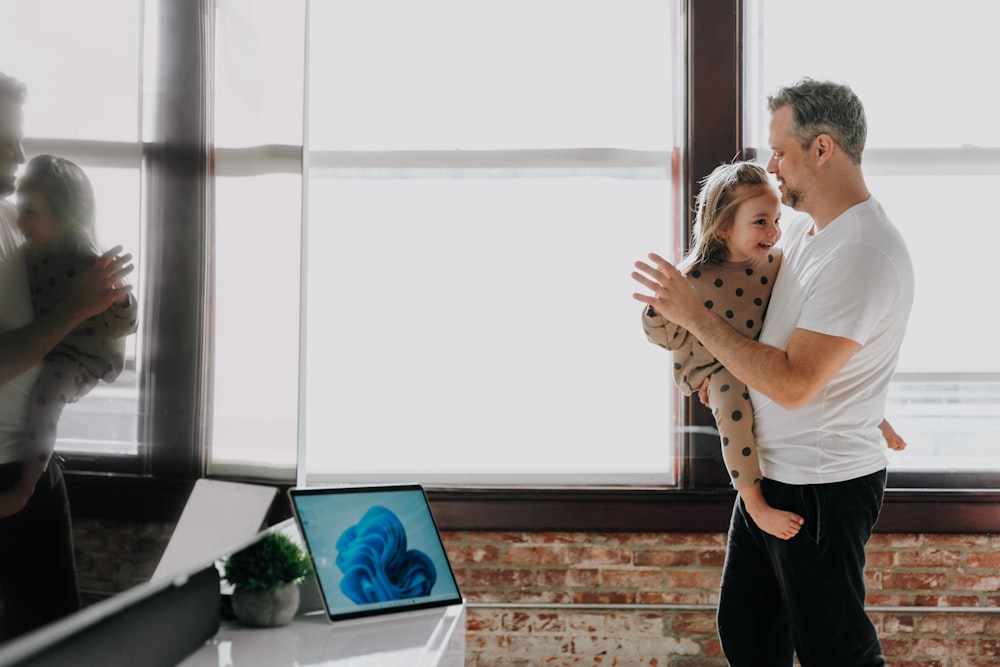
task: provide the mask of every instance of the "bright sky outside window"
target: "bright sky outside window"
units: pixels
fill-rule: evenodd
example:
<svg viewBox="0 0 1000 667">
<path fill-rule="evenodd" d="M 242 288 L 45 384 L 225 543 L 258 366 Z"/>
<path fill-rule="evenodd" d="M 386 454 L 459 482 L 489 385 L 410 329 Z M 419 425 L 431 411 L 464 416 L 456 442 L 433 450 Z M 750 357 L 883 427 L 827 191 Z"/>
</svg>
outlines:
<svg viewBox="0 0 1000 667">
<path fill-rule="evenodd" d="M 996 354 L 991 311 L 979 298 L 996 281 L 991 265 L 966 252 L 965 247 L 992 248 L 1000 245 L 1000 226 L 995 207 L 979 194 L 1000 189 L 1000 127 L 994 118 L 1000 95 L 988 64 L 996 60 L 992 30 L 1000 18 L 1000 5 L 964 0 L 949 4 L 946 11 L 921 11 L 901 0 L 874 3 L 850 0 L 823 14 L 824 31 L 850 44 L 850 48 L 815 48 L 815 35 L 802 27 L 812 23 L 817 5 L 789 0 L 763 0 L 750 3 L 750 25 L 748 99 L 751 139 L 763 160 L 768 157 L 766 95 L 805 76 L 848 83 L 865 103 L 869 126 L 865 163 L 869 187 L 905 235 L 914 261 L 917 284 L 916 296 L 887 415 L 910 445 L 903 453 L 890 452 L 892 469 L 981 470 L 1000 468 L 996 445 L 1000 437 L 1000 355 Z"/>
</svg>

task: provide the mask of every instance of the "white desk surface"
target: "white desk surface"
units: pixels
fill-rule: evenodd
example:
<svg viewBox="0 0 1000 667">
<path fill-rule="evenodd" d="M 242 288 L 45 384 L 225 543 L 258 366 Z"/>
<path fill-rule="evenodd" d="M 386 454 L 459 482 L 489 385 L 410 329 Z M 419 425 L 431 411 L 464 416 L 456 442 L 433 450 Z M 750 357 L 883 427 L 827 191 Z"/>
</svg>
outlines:
<svg viewBox="0 0 1000 667">
<path fill-rule="evenodd" d="M 409 612 L 370 619 L 359 619 L 330 624 L 321 613 L 298 616 L 287 626 L 276 628 L 247 628 L 234 621 L 224 621 L 217 635 L 178 666 L 185 667 L 463 667 L 465 650 L 465 605 L 454 605 L 443 609 Z"/>
</svg>

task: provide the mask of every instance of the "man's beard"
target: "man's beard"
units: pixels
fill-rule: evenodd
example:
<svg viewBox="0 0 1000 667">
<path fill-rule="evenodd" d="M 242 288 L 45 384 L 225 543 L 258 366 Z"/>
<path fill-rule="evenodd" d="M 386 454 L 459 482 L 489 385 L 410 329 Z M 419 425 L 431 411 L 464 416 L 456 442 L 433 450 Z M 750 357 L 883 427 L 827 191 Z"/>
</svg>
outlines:
<svg viewBox="0 0 1000 667">
<path fill-rule="evenodd" d="M 782 199 L 782 203 L 790 207 L 794 210 L 801 211 L 800 207 L 803 201 L 805 194 L 803 190 L 789 187 L 786 181 L 785 186 L 785 195 Z"/>
</svg>

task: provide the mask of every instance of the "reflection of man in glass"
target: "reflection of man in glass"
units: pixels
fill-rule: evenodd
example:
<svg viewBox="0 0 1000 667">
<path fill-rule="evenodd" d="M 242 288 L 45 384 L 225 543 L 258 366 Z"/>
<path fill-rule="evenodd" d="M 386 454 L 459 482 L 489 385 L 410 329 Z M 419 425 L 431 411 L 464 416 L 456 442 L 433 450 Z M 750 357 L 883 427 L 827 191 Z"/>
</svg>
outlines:
<svg viewBox="0 0 1000 667">
<path fill-rule="evenodd" d="M 121 248 L 112 249 L 78 278 L 66 299 L 44 315 L 33 319 L 23 255 L 16 251 L 20 241 L 15 227 L 16 213 L 14 205 L 0 198 L 0 640 L 13 637 L 78 609 L 79 597 L 76 583 L 68 500 L 59 465 L 49 465 L 46 469 L 23 459 L 21 449 L 27 417 L 28 398 L 37 378 L 38 366 L 44 355 L 85 319 L 102 312 L 128 292 L 122 281 L 131 270 L 130 255 L 116 256 Z M 22 83 L 0 72 L 0 197 L 6 198 L 13 192 L 16 170 L 25 161 L 22 146 L 22 109 L 26 91 Z"/>
</svg>

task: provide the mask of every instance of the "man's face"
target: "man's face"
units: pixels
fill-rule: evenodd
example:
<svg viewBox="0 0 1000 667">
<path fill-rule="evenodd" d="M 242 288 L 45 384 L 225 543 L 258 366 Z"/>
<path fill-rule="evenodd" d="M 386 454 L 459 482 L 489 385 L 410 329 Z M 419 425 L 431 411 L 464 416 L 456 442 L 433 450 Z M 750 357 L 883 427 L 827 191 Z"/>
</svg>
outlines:
<svg viewBox="0 0 1000 667">
<path fill-rule="evenodd" d="M 18 167 L 26 161 L 21 143 L 23 137 L 21 105 L 17 103 L 0 101 L 0 197 L 5 197 L 13 192 L 16 174 Z"/>
<path fill-rule="evenodd" d="M 786 105 L 776 110 L 771 118 L 769 143 L 772 150 L 772 155 L 767 166 L 768 172 L 775 174 L 779 183 L 782 203 L 796 210 L 805 211 L 808 193 L 814 181 L 815 171 L 811 163 L 811 154 L 801 146 L 799 141 L 792 131 L 795 125 L 791 106 Z"/>
</svg>

